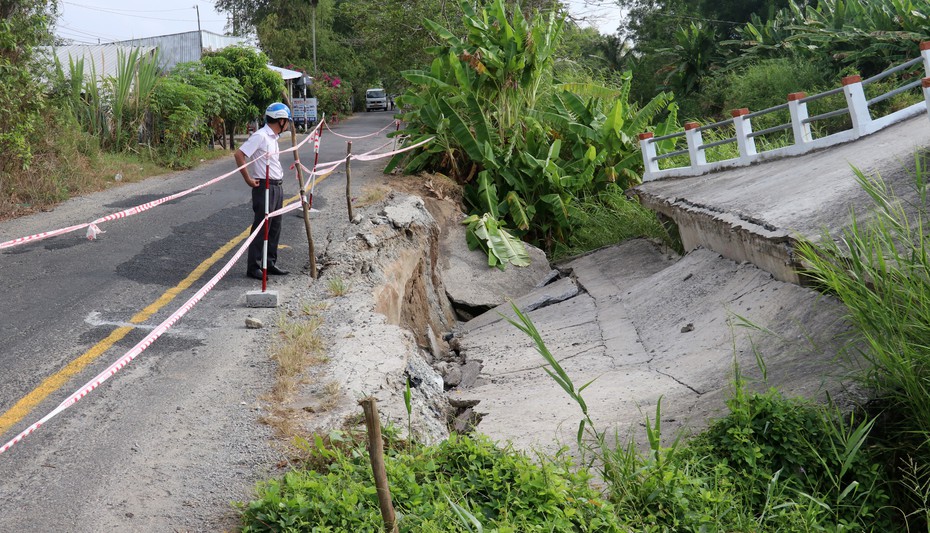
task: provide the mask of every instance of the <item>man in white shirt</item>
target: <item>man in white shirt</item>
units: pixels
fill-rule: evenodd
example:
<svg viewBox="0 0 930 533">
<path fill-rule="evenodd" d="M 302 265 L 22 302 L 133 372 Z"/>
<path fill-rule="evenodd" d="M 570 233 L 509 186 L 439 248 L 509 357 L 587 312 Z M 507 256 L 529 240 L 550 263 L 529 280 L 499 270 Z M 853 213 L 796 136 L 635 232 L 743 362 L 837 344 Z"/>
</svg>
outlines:
<svg viewBox="0 0 930 533">
<path fill-rule="evenodd" d="M 282 188 L 283 172 L 279 159 L 278 137 L 288 126 L 291 116 L 289 108 L 284 103 L 273 103 L 266 109 L 265 116 L 266 124 L 250 136 L 248 140 L 237 149 L 234 155 L 237 166 L 243 166 L 248 158 L 250 165 L 243 167 L 240 171 L 247 185 L 252 188 L 252 207 L 254 214 L 252 232 L 264 223 L 267 196 L 269 213 L 281 208 L 283 204 L 283 192 Z M 276 266 L 277 250 L 281 228 L 281 216 L 270 218 L 268 235 L 267 272 L 272 275 L 287 275 L 289 272 Z M 249 246 L 246 276 L 262 280 L 262 262 L 264 233 L 260 232 Z M 266 197 L 266 186 L 269 192 Z"/>
</svg>

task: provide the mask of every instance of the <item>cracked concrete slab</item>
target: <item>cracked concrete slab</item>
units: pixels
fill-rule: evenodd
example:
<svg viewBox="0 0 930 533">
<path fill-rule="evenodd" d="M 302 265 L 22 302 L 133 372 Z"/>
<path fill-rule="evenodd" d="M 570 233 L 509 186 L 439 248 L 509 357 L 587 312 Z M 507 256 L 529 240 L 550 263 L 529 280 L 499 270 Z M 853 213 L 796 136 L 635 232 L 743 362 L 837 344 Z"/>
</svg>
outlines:
<svg viewBox="0 0 930 533">
<path fill-rule="evenodd" d="M 525 244 L 531 263 L 526 267 L 509 266 L 504 270 L 489 268 L 487 255 L 479 250 L 470 250 L 460 244 L 465 242 L 466 227 L 460 224 L 445 225 L 440 244 L 442 263 L 441 275 L 448 297 L 462 313 L 463 308 L 473 309 L 480 313 L 527 293 L 548 277 L 551 271 L 548 261 L 543 251 L 529 244 Z M 457 217 L 459 221 L 464 218 L 463 214 Z"/>
<path fill-rule="evenodd" d="M 636 240 L 595 252 L 562 265 L 584 291 L 566 300 L 528 312 L 548 347 L 577 386 L 595 380 L 582 394 L 599 429 L 643 439 L 642 431 L 637 430 L 647 414 L 651 417 L 661 396 L 665 436 L 672 439 L 677 428 L 701 429 L 709 417 L 722 412 L 730 389 L 734 360 L 738 361 L 745 375 L 760 378 L 752 348 L 761 346 L 770 385 L 778 385 L 786 394 L 816 397 L 828 391 L 835 400 L 846 393 L 835 358 L 843 345 L 848 326 L 842 320 L 843 309 L 837 301 L 801 287 L 778 281 L 752 265 L 735 263 L 711 251 L 699 249 L 679 260 L 652 242 Z M 459 342 L 467 360 L 480 359 L 484 364 L 478 381 L 472 389 L 455 391 L 452 398 L 463 401 L 481 400 L 474 410 L 484 415 L 478 430 L 504 442 L 508 440 L 521 448 L 555 450 L 561 444 L 573 443 L 581 410 L 543 369 L 544 361 L 529 338 L 502 319 L 464 330 Z M 737 325 L 740 316 L 759 329 Z"/>
<path fill-rule="evenodd" d="M 538 288 L 527 294 L 512 300 L 513 304 L 517 306 L 522 312 L 530 311 L 572 298 L 579 293 L 579 288 L 576 282 L 570 278 L 562 278 L 552 283 Z M 465 323 L 460 329 L 464 332 L 472 331 L 500 321 L 505 317 L 516 318 L 512 310 L 511 303 L 507 302 L 492 309 Z"/>
</svg>

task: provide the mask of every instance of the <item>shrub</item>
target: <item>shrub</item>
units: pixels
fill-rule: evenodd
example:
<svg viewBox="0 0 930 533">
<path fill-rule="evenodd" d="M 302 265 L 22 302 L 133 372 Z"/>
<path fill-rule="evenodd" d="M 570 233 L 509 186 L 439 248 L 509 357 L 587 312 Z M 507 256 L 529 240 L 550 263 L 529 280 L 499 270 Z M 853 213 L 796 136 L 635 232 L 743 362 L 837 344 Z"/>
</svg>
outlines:
<svg viewBox="0 0 930 533">
<path fill-rule="evenodd" d="M 773 478 L 787 490 L 790 500 L 808 503 L 805 499 L 816 503 L 820 509 L 813 508 L 822 523 L 872 525 L 888 522 L 887 509 L 881 510 L 888 502 L 880 464 L 865 443 L 875 421 L 856 423 L 854 417 L 844 417 L 834 408 L 815 405 L 805 400 L 784 398 L 776 389 L 762 393 L 751 393 L 738 383 L 735 395 L 728 400 L 729 414 L 716 422 L 690 443 L 690 454 L 709 458 L 716 464 L 723 464 L 732 470 L 733 481 L 743 487 L 743 504 L 757 516 L 763 516 L 772 503 L 771 485 Z"/>
<path fill-rule="evenodd" d="M 349 83 L 337 77 L 333 77 L 323 72 L 315 82 L 312 88 L 313 95 L 317 98 L 318 112 L 318 116 L 322 116 L 324 113 L 328 116 L 338 115 L 345 116 L 351 115 L 352 111 L 352 88 Z"/>
<path fill-rule="evenodd" d="M 157 87 L 153 100 L 155 140 L 159 143 L 159 153 L 169 166 L 179 165 L 183 159 L 184 154 L 195 146 L 199 135 L 205 126 L 205 119 L 203 109 L 208 96 L 204 91 L 175 77 L 165 77 Z"/>
<path fill-rule="evenodd" d="M 732 109 L 747 107 L 753 112 L 786 103 L 788 94 L 796 92 L 805 92 L 813 94 L 833 87 L 838 81 L 831 78 L 829 71 L 817 64 L 806 59 L 791 57 L 787 58 L 767 59 L 737 70 L 732 70 L 713 78 L 702 92 L 700 98 L 702 109 L 708 114 L 728 113 Z M 786 119 L 780 123 L 787 122 L 787 111 L 780 118 Z M 755 129 L 761 129 L 761 124 Z"/>
<path fill-rule="evenodd" d="M 622 190 L 615 186 L 608 186 L 603 192 L 583 198 L 579 200 L 574 229 L 566 244 L 555 248 L 552 256 L 553 260 L 575 255 L 637 237 L 645 237 L 659 240 L 670 246 L 680 248 L 680 243 L 676 243 L 662 224 L 655 213 L 641 206 L 637 200 L 627 198 Z"/>
<path fill-rule="evenodd" d="M 930 238 L 927 234 L 928 217 L 925 155 L 916 157 L 913 195 L 908 198 L 897 196 L 880 177 L 868 177 L 859 170 L 855 171 L 857 180 L 875 203 L 867 218 L 855 213 L 849 226 L 838 238 L 825 233 L 818 244 L 804 241 L 799 248 L 800 255 L 810 267 L 807 273 L 814 282 L 833 293 L 846 305 L 867 363 L 859 376 L 863 383 L 876 396 L 873 405 L 880 409 L 882 438 L 887 444 L 894 473 L 899 476 L 909 463 L 930 465 L 930 349 L 927 342 L 930 336 Z M 928 471 L 917 469 L 910 481 L 904 479 L 905 489 L 917 494 L 916 506 L 902 505 L 907 516 L 916 515 L 917 528 L 927 528 L 927 487 L 920 488 L 928 479 Z"/>
<path fill-rule="evenodd" d="M 465 185 L 465 201 L 476 220 L 486 219 L 491 227 L 508 230 L 551 251 L 559 243 L 565 243 L 576 225 L 577 198 L 598 193 L 612 183 L 624 188 L 638 183 L 642 164 L 635 135 L 649 129 L 653 120 L 664 112 L 669 119 L 655 130 L 659 134 L 677 120 L 670 94 L 662 93 L 640 108 L 629 102 L 631 76 L 625 73 L 614 88 L 580 83 L 558 83 L 553 77 L 553 66 L 564 22 L 556 12 L 525 19 L 518 9 L 509 15 L 502 0 L 498 0 L 476 10 L 467 2 L 459 2 L 464 13 L 463 25 L 471 29 L 464 39 L 430 21 L 425 23 L 443 42 L 430 69 L 405 72 L 404 76 L 413 86 L 398 99 L 411 143 L 433 138 L 428 145 L 392 159 L 388 171 L 401 162 L 409 174 L 425 169 L 445 173 Z"/>
<path fill-rule="evenodd" d="M 451 502 L 466 509 L 490 530 L 517 532 L 550 531 L 621 531 L 611 508 L 588 483 L 585 472 L 573 472 L 566 461 L 540 458 L 539 465 L 525 455 L 508 448 L 499 448 L 484 437 L 452 436 L 440 445 L 408 447 L 389 436 L 394 432 L 387 428 L 388 448 L 386 452 L 386 469 L 401 531 L 422 533 L 470 531 L 458 518 Z M 304 446 L 309 455 L 307 469 L 290 471 L 282 478 L 258 485 L 258 499 L 243 507 L 243 532 L 272 531 L 375 531 L 383 528 L 370 466 L 364 444 L 336 434 L 329 444 L 319 437 Z"/>
</svg>

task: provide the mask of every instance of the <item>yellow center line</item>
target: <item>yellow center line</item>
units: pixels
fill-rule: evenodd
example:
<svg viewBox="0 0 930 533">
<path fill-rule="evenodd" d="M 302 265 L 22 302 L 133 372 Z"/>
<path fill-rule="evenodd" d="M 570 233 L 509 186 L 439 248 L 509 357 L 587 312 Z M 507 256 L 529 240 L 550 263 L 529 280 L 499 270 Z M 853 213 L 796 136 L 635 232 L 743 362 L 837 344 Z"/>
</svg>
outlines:
<svg viewBox="0 0 930 533">
<path fill-rule="evenodd" d="M 70 378 L 77 374 L 131 332 L 135 328 L 128 326 L 122 326 L 117 328 L 82 355 L 73 360 L 60 370 L 46 379 L 0 416 L 0 436 L 24 418 L 40 403 L 63 386 Z M 177 285 L 166 291 L 154 302 L 133 316 L 129 321 L 133 324 L 143 323 L 178 296 L 182 292 L 190 287 L 205 274 L 207 270 L 220 260 L 250 234 L 250 229 L 246 229 L 217 250 L 197 267 Z M 285 200 L 285 206 L 299 199 L 298 195 Z M 329 174 L 318 176 L 316 183 L 323 181 Z"/>
</svg>

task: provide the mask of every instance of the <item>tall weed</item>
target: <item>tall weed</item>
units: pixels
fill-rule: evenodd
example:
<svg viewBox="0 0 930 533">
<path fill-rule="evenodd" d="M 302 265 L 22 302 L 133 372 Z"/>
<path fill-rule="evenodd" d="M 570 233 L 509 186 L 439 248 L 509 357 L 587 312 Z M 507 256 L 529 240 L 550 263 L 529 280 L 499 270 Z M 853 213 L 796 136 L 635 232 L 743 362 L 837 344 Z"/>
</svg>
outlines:
<svg viewBox="0 0 930 533">
<path fill-rule="evenodd" d="M 638 237 L 646 237 L 660 241 L 679 251 L 682 245 L 672 238 L 655 213 L 641 206 L 636 199 L 627 198 L 623 191 L 615 186 L 609 186 L 600 193 L 579 199 L 575 228 L 565 244 L 556 246 L 552 254 L 553 261 Z"/>
<path fill-rule="evenodd" d="M 927 233 L 927 184 L 924 155 L 915 157 L 914 186 L 912 194 L 899 197 L 880 176 L 871 177 L 854 168 L 856 179 L 871 198 L 873 204 L 868 214 L 853 213 L 850 226 L 837 237 L 825 233 L 818 243 L 806 241 L 799 246 L 799 253 L 809 266 L 806 273 L 813 281 L 836 295 L 846 306 L 863 347 L 862 356 L 868 363 L 859 377 L 875 398 L 871 405 L 881 413 L 878 423 L 882 438 L 886 443 L 895 475 L 907 474 L 906 465 L 916 461 L 920 464 L 930 464 L 930 307 L 930 237 Z M 919 520 L 926 527 L 927 506 L 920 479 L 926 478 L 912 474 L 901 481 L 906 493 L 919 496 L 914 502 L 919 507 L 902 509 L 909 519 Z"/>
</svg>

